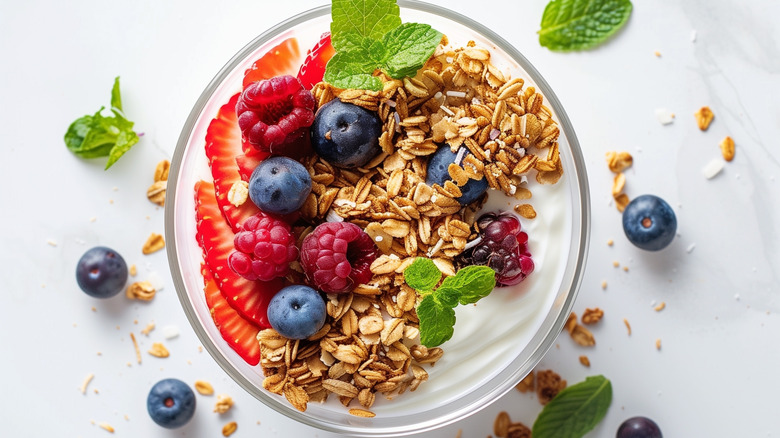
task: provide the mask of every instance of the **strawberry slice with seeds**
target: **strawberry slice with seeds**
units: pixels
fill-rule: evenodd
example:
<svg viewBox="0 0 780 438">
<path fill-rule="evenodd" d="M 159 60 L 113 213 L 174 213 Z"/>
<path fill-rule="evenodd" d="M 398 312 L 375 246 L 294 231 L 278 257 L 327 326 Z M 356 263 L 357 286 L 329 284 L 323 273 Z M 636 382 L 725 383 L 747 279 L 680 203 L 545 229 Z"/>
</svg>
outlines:
<svg viewBox="0 0 780 438">
<path fill-rule="evenodd" d="M 242 154 L 242 147 L 241 132 L 238 126 L 236 114 L 236 103 L 240 95 L 236 94 L 218 110 L 216 117 L 211 121 L 207 130 L 205 151 L 209 162 L 214 183 L 216 197 L 219 208 L 233 232 L 237 231 L 241 223 L 247 218 L 259 212 L 258 208 L 249 200 L 237 208 L 228 201 L 227 194 L 234 183 L 242 180 L 241 173 L 235 157 Z M 265 157 L 256 156 L 252 157 L 258 162 Z"/>
<path fill-rule="evenodd" d="M 270 328 L 267 315 L 267 308 L 271 299 L 284 285 L 283 279 L 279 278 L 269 281 L 250 281 L 245 279 L 231 269 L 228 264 L 228 257 L 234 249 L 234 233 L 222 217 L 214 192 L 214 186 L 210 183 L 201 181 L 195 186 L 196 200 L 196 220 L 197 236 L 202 248 L 206 265 L 210 271 L 223 297 L 239 314 L 261 328 Z"/>
<path fill-rule="evenodd" d="M 238 171 L 241 179 L 248 182 L 254 170 L 259 164 L 262 160 L 261 157 L 242 154 L 235 157 L 236 164 L 238 167 Z"/>
<path fill-rule="evenodd" d="M 295 74 L 301 60 L 301 55 L 296 38 L 287 38 L 264 54 L 261 58 L 257 59 L 253 64 L 250 69 L 246 70 L 243 82 L 244 87 L 251 83 L 287 74 L 291 75 Z"/>
<path fill-rule="evenodd" d="M 305 88 L 311 90 L 314 85 L 322 81 L 327 63 L 335 54 L 335 50 L 331 43 L 331 36 L 330 32 L 324 32 L 321 36 L 317 44 L 307 52 L 307 56 L 299 70 L 297 76 Z"/>
<path fill-rule="evenodd" d="M 250 365 L 257 365 L 260 361 L 261 353 L 259 343 L 256 338 L 260 329 L 243 317 L 231 307 L 221 293 L 214 278 L 208 268 L 203 265 L 201 271 L 204 278 L 204 290 L 207 305 L 214 322 L 223 338 L 236 353 Z"/>
</svg>

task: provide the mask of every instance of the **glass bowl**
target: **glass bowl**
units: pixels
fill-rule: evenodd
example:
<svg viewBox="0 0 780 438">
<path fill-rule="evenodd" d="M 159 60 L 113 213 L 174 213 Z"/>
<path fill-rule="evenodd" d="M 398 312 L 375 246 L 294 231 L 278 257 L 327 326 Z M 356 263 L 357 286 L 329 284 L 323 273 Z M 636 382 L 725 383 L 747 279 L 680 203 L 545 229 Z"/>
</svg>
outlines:
<svg viewBox="0 0 780 438">
<path fill-rule="evenodd" d="M 167 250 L 174 283 L 185 313 L 205 348 L 232 379 L 267 406 L 295 420 L 327 431 L 356 436 L 398 436 L 427 431 L 452 423 L 484 408 L 510 390 L 533 369 L 552 345 L 567 319 L 581 281 L 589 238 L 590 208 L 584 161 L 573 128 L 560 103 L 540 74 L 521 53 L 488 28 L 466 17 L 441 7 L 414 1 L 398 0 L 403 22 L 428 23 L 446 35 L 453 46 L 464 46 L 470 40 L 491 51 L 493 63 L 523 80 L 542 94 L 561 130 L 558 146 L 565 174 L 557 184 L 534 187 L 531 201 L 538 214 L 534 220 L 521 220 L 530 237 L 529 246 L 536 265 L 536 271 L 518 286 L 498 289 L 474 306 L 458 306 L 454 337 L 442 346 L 445 354 L 433 367 L 426 367 L 430 378 L 413 392 L 407 391 L 387 401 L 380 393 L 371 409 L 377 415 L 373 418 L 353 417 L 334 395 L 324 403 L 310 403 L 305 413 L 295 410 L 285 398 L 262 389 L 263 374 L 260 366 L 250 366 L 236 354 L 222 338 L 212 319 L 205 300 L 200 269 L 202 254 L 196 239 L 194 187 L 197 180 L 212 180 L 204 150 L 206 129 L 220 107 L 240 91 L 244 71 L 259 57 L 288 37 L 296 37 L 303 57 L 307 48 L 315 46 L 322 32 L 329 30 L 330 8 L 325 6 L 302 13 L 261 34 L 232 58 L 206 87 L 186 121 L 173 156 L 170 170 L 165 211 Z M 512 203 L 507 198 L 491 195 L 490 208 L 511 209 Z"/>
</svg>

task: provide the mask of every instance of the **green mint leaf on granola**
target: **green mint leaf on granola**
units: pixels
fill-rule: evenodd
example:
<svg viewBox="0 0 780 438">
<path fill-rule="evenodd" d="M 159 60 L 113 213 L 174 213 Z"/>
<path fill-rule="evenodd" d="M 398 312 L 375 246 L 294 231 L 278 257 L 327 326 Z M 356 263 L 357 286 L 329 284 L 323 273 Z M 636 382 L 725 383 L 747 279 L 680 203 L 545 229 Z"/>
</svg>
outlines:
<svg viewBox="0 0 780 438">
<path fill-rule="evenodd" d="M 67 148 L 78 157 L 89 159 L 109 156 L 105 169 L 110 167 L 126 152 L 139 141 L 139 137 L 133 130 L 134 123 L 126 119 L 122 110 L 121 96 L 119 90 L 119 76 L 114 81 L 111 94 L 112 116 L 105 116 L 101 114 L 105 108 L 101 107 L 95 114 L 82 116 L 74 121 L 68 128 L 65 134 L 64 139 Z"/>
<path fill-rule="evenodd" d="M 333 0 L 331 7 L 332 22 L 330 27 L 332 45 L 336 51 L 343 51 L 348 50 L 356 40 L 348 38 L 350 33 L 355 34 L 373 41 L 380 40 L 388 32 L 401 25 L 400 10 L 395 0 Z"/>
<path fill-rule="evenodd" d="M 454 326 L 456 319 L 453 308 L 439 303 L 433 295 L 426 295 L 417 307 L 417 314 L 419 319 L 420 337 L 421 344 L 432 347 L 440 345 L 450 339 L 454 332 Z"/>
<path fill-rule="evenodd" d="M 328 61 L 323 80 L 338 88 L 351 89 L 360 89 L 378 91 L 382 90 L 382 83 L 380 79 L 372 75 L 374 69 L 365 52 L 355 52 L 338 52 Z"/>
<path fill-rule="evenodd" d="M 425 292 L 432 291 L 441 278 L 442 273 L 430 259 L 418 257 L 405 269 L 403 273 L 405 282 L 411 287 L 418 291 Z"/>
<path fill-rule="evenodd" d="M 542 410 L 533 425 L 532 434 L 533 438 L 580 438 L 595 427 L 604 417 L 612 401 L 612 391 L 611 382 L 602 375 L 587 377 L 584 381 L 568 387 L 556 395 Z"/>
<path fill-rule="evenodd" d="M 377 70 L 382 70 L 393 78 L 398 79 L 415 75 L 433 53 L 441 40 L 443 34 L 424 24 L 408 23 L 402 24 L 400 17 L 400 10 L 395 0 L 333 0 L 332 5 L 331 41 L 336 53 L 327 64 L 323 80 L 338 88 L 352 88 L 379 91 L 383 88 L 380 78 L 370 79 Z"/>
<path fill-rule="evenodd" d="M 455 289 L 459 291 L 459 295 L 458 302 L 463 305 L 475 303 L 491 293 L 496 284 L 495 271 L 489 267 L 485 266 L 469 266 L 458 270 L 455 276 L 447 277 L 442 283 L 439 289 L 447 287 Z"/>
<path fill-rule="evenodd" d="M 386 51 L 382 69 L 394 78 L 401 78 L 415 75 L 435 51 L 442 38 L 442 34 L 426 24 L 412 23 L 405 23 L 385 34 L 383 40 Z"/>
<path fill-rule="evenodd" d="M 546 7 L 543 15 L 539 32 L 539 41 L 541 45 L 555 51 L 570 51 L 590 49 L 604 42 L 624 25 L 630 16 L 632 9 L 632 4 L 630 0 L 552 0 Z"/>
</svg>

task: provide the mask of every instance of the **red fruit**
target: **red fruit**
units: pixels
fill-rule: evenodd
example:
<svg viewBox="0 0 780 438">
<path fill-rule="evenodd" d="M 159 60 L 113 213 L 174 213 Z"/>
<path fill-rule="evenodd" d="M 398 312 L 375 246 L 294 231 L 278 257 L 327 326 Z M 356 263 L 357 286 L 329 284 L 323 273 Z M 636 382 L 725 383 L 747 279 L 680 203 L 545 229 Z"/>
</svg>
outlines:
<svg viewBox="0 0 780 438">
<path fill-rule="evenodd" d="M 295 245 L 297 239 L 290 231 L 290 225 L 261 211 L 248 219 L 242 224 L 242 230 L 235 234 L 234 243 L 235 249 L 228 258 L 228 264 L 232 270 L 248 280 L 270 281 L 278 277 L 284 277 L 290 272 L 289 265 L 298 258 L 298 249 Z"/>
<path fill-rule="evenodd" d="M 204 278 L 206 302 L 214 322 L 223 338 L 236 353 L 250 365 L 258 365 L 261 356 L 260 347 L 256 338 L 260 329 L 244 318 L 230 306 L 221 293 L 211 273 L 204 265 L 201 270 Z"/>
<path fill-rule="evenodd" d="M 372 274 L 369 268 L 371 264 L 378 256 L 378 250 L 370 237 L 357 225 L 345 222 L 327 222 L 317 226 L 313 232 L 304 238 L 301 249 L 301 263 L 308 279 L 317 288 L 326 293 L 338 293 L 351 291 L 356 286 L 370 281 Z"/>
<path fill-rule="evenodd" d="M 515 285 L 524 280 L 534 269 L 534 263 L 531 255 L 527 248 L 528 235 L 521 230 L 521 225 L 518 219 L 509 213 L 493 214 L 489 213 L 482 216 L 478 219 L 481 241 L 470 250 L 462 254 L 466 264 L 485 265 L 491 267 L 496 273 L 496 280 L 499 286 Z"/>
<path fill-rule="evenodd" d="M 232 205 L 227 198 L 227 194 L 234 183 L 243 180 L 235 158 L 233 158 L 242 153 L 241 135 L 237 122 L 235 111 L 238 95 L 234 95 L 230 100 L 219 109 L 216 117 L 211 121 L 207 130 L 205 150 L 214 182 L 216 198 L 219 208 L 233 231 L 238 231 L 240 223 L 260 211 L 252 202 L 246 202 L 239 207 Z"/>
<path fill-rule="evenodd" d="M 228 258 L 233 249 L 234 234 L 222 218 L 214 194 L 214 188 L 211 183 L 200 181 L 195 185 L 196 199 L 196 221 L 197 237 L 203 251 L 206 265 L 213 275 L 219 289 L 225 299 L 238 313 L 261 328 L 270 328 L 267 316 L 267 307 L 271 299 L 284 285 L 283 279 L 278 278 L 267 282 L 246 280 L 231 270 L 228 265 Z"/>
<path fill-rule="evenodd" d="M 301 56 L 296 38 L 287 38 L 264 54 L 263 56 L 254 62 L 250 69 L 246 70 L 243 82 L 244 87 L 254 82 L 263 80 L 282 75 L 294 75 L 300 64 Z"/>
<path fill-rule="evenodd" d="M 293 76 L 285 75 L 249 84 L 245 87 L 238 100 L 236 107 L 239 127 L 244 138 L 253 146 L 260 151 L 281 155 L 295 154 L 297 149 L 308 140 L 308 129 L 314 119 L 315 100 L 311 92 L 303 88 L 299 80 Z"/>
<path fill-rule="evenodd" d="M 331 36 L 330 32 L 324 32 L 321 36 L 317 44 L 307 52 L 306 58 L 299 70 L 297 76 L 305 88 L 311 90 L 314 85 L 322 81 L 326 67 L 327 62 L 334 56 L 335 50 L 331 43 Z"/>
<path fill-rule="evenodd" d="M 236 155 L 235 160 L 237 165 L 240 178 L 244 181 L 248 182 L 250 178 L 252 173 L 259 163 L 265 158 L 271 155 L 265 154 L 262 158 L 258 156 L 251 156 L 243 154 L 241 155 Z"/>
</svg>

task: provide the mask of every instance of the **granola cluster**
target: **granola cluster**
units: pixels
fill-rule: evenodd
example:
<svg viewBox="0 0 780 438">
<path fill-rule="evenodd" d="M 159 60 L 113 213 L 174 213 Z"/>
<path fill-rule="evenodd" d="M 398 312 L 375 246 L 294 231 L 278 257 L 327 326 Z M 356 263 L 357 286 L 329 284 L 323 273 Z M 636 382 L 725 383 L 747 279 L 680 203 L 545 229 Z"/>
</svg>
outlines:
<svg viewBox="0 0 780 438">
<path fill-rule="evenodd" d="M 370 409 L 378 393 L 389 398 L 416 388 L 429 377 L 422 365 L 435 363 L 444 353 L 440 348 L 427 348 L 419 344 L 419 323 L 415 310 L 418 294 L 404 283 L 403 271 L 417 257 L 429 257 L 445 275 L 455 275 L 454 260 L 477 235 L 476 216 L 485 198 L 463 208 L 456 199 L 462 195 L 460 188 L 471 179 L 485 178 L 491 188 L 523 201 L 533 197 L 526 184 L 532 174 L 540 184 L 557 183 L 563 172 L 558 146 L 559 128 L 539 93 L 520 78 L 510 78 L 490 62 L 490 52 L 470 42 L 465 48 L 449 49 L 446 39 L 415 77 L 399 80 L 380 75 L 384 85 L 383 91 L 341 90 L 322 82 L 312 89 L 318 108 L 335 98 L 377 112 L 384 126 L 379 142 L 383 152 L 360 169 L 339 169 L 316 155 L 302 161 L 312 177 L 312 191 L 301 210 L 302 218 L 314 224 L 326 221 L 348 221 L 361 226 L 383 252 L 371 266 L 372 280 L 347 294 L 329 295 L 326 325 L 307 340 L 288 340 L 269 328 L 258 333 L 262 354 L 263 388 L 284 396 L 302 412 L 309 401 L 323 401 L 332 393 L 348 408 L 355 399 L 364 409 Z M 427 159 L 444 143 L 459 155 L 448 170 L 452 179 L 442 186 L 425 184 Z M 530 203 L 516 208 L 526 219 L 537 216 Z M 303 281 L 300 266 L 293 264 L 292 280 Z M 349 411 L 358 416 L 372 416 L 372 412 L 354 408 Z M 296 230 L 302 240 L 314 227 Z"/>
</svg>

